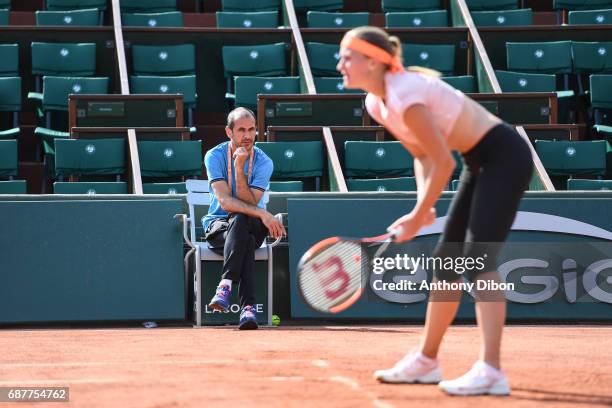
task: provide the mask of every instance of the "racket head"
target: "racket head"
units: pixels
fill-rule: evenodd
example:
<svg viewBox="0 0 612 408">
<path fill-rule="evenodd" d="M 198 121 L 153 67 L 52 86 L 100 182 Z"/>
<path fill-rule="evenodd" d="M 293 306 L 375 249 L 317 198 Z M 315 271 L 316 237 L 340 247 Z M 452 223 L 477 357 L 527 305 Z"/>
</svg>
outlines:
<svg viewBox="0 0 612 408">
<path fill-rule="evenodd" d="M 301 258 L 298 265 L 298 287 L 304 301 L 316 311 L 333 314 L 342 312 L 354 304 L 364 292 L 371 260 L 367 247 L 376 244 L 383 243 L 376 252 L 375 256 L 385 250 L 391 241 L 393 234 L 385 234 L 376 237 L 357 239 L 342 237 L 332 237 L 321 241 L 312 246 Z"/>
<path fill-rule="evenodd" d="M 332 237 L 319 242 L 311 247 L 301 258 L 298 265 L 298 287 L 304 301 L 312 308 L 317 311 L 327 313 L 338 313 L 345 310 L 357 301 L 363 292 L 362 246 L 359 240 L 353 240 L 340 237 Z"/>
</svg>

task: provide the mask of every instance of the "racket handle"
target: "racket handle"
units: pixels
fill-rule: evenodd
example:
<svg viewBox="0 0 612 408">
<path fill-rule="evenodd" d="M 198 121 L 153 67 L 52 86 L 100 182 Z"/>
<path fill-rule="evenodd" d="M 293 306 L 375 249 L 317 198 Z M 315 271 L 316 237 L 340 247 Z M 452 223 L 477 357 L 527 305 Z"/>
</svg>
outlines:
<svg viewBox="0 0 612 408">
<path fill-rule="evenodd" d="M 403 229 L 401 226 L 393 229 L 389 229 L 387 230 L 389 233 L 389 237 L 388 239 L 393 242 L 397 237 L 397 236 L 401 234 Z"/>
</svg>

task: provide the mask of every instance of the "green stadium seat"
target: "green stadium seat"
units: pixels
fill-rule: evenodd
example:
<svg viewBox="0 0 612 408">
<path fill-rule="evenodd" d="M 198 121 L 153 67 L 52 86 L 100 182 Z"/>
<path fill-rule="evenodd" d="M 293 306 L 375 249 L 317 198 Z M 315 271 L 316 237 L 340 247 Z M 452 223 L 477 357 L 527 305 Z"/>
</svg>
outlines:
<svg viewBox="0 0 612 408">
<path fill-rule="evenodd" d="M 606 170 L 606 141 L 554 141 L 536 140 L 535 145 L 536 151 L 548 173 L 551 175 L 604 175 Z"/>
<path fill-rule="evenodd" d="M 416 11 L 437 10 L 442 8 L 442 4 L 441 0 L 413 0 L 409 1 L 403 0 L 381 0 L 381 7 L 384 12 L 405 12 Z"/>
<path fill-rule="evenodd" d="M 478 93 L 478 88 L 477 83 L 475 77 L 471 75 L 466 75 L 462 76 L 449 76 L 441 77 L 441 79 L 450 85 L 459 90 L 465 93 Z"/>
<path fill-rule="evenodd" d="M 221 0 L 222 8 L 223 11 L 243 12 L 277 11 L 281 9 L 281 0 Z"/>
<path fill-rule="evenodd" d="M 340 77 L 315 77 L 314 80 L 316 90 L 318 94 L 324 94 L 347 93 L 364 93 L 364 91 L 359 89 L 345 89 L 343 83 L 343 79 Z"/>
<path fill-rule="evenodd" d="M 186 108 L 193 108 L 196 104 L 196 75 L 187 75 L 185 76 L 130 76 L 130 82 L 132 93 L 137 94 L 182 94 L 184 104 Z"/>
<path fill-rule="evenodd" d="M 512 72 L 500 70 L 496 70 L 495 73 L 503 92 L 555 92 L 556 86 L 556 75 Z"/>
<path fill-rule="evenodd" d="M 518 8 L 518 0 L 466 0 L 466 4 L 471 12 L 474 11 L 479 11 L 510 10 Z"/>
<path fill-rule="evenodd" d="M 599 130 L 596 125 L 612 125 L 612 75 L 590 75 L 589 79 L 590 83 L 590 97 L 591 107 L 593 110 L 593 116 L 596 130 Z"/>
<path fill-rule="evenodd" d="M 0 44 L 0 77 L 13 76 L 19 76 L 19 49 L 18 44 Z"/>
<path fill-rule="evenodd" d="M 50 43 L 34 42 L 31 44 L 32 60 L 32 74 L 37 75 L 78 76 L 91 76 L 95 74 L 96 68 L 96 43 Z"/>
<path fill-rule="evenodd" d="M 503 92 L 556 92 L 558 101 L 558 119 L 560 123 L 573 123 L 572 101 L 574 94 L 574 90 L 556 91 L 556 76 L 548 74 L 520 73 L 500 70 L 496 70 L 495 73 Z"/>
<path fill-rule="evenodd" d="M 133 94 L 182 94 L 184 106 L 188 113 L 187 122 L 187 126 L 193 126 L 193 110 L 196 106 L 197 101 L 196 88 L 196 75 L 187 75 L 185 76 L 130 76 L 130 86 Z"/>
<path fill-rule="evenodd" d="M 108 94 L 109 82 L 109 77 L 65 77 L 45 76 L 43 79 L 43 102 L 42 107 L 44 111 L 55 110 L 67 111 L 68 107 L 68 98 L 69 94 Z"/>
<path fill-rule="evenodd" d="M 242 106 L 254 110 L 257 108 L 257 94 L 295 94 L 300 93 L 300 77 L 265 77 L 237 76 L 235 79 L 235 102 L 236 106 Z"/>
<path fill-rule="evenodd" d="M 283 76 L 287 74 L 287 69 L 286 54 L 287 44 L 283 43 L 278 43 L 274 44 L 246 45 L 231 45 L 223 47 L 221 50 L 223 61 L 224 74 L 227 80 L 227 89 L 226 98 L 232 99 L 235 98 L 236 88 L 236 77 L 241 76 L 250 77 L 254 76 L 267 77 Z"/>
<path fill-rule="evenodd" d="M 0 111 L 21 111 L 21 85 L 22 81 L 20 77 L 0 77 Z"/>
<path fill-rule="evenodd" d="M 344 5 L 342 0 L 293 0 L 293 4 L 296 12 L 317 11 L 337 11 L 342 9 Z"/>
<path fill-rule="evenodd" d="M 55 182 L 53 186 L 55 194 L 85 194 L 89 195 L 104 194 L 128 194 L 127 183 L 125 182 Z"/>
<path fill-rule="evenodd" d="M 27 185 L 25 180 L 12 180 L 10 181 L 0 181 L 0 194 L 27 194 Z"/>
<path fill-rule="evenodd" d="M 17 156 L 17 140 L 0 140 L 0 177 L 6 179 L 11 179 L 17 175 Z"/>
<path fill-rule="evenodd" d="M 567 179 L 567 190 L 612 190 L 612 180 L 603 180 L 581 179 Z"/>
<path fill-rule="evenodd" d="M 176 0 L 120 0 L 121 11 L 127 13 L 157 13 L 175 11 L 177 11 Z"/>
<path fill-rule="evenodd" d="M 562 74 L 571 73 L 572 67 L 571 41 L 555 41 L 551 42 L 507 42 L 506 45 L 508 70 L 521 72 L 534 73 Z"/>
<path fill-rule="evenodd" d="M 330 44 L 315 42 L 306 42 L 305 46 L 313 75 L 318 76 L 338 76 L 341 74 L 335 69 L 338 63 L 341 55 L 339 54 L 340 48 L 338 44 Z"/>
<path fill-rule="evenodd" d="M 324 162 L 324 151 L 322 141 L 300 141 L 298 142 L 257 142 L 256 146 L 264 151 L 264 153 L 274 162 L 274 170 L 271 178 L 276 181 L 280 180 L 310 178 L 315 178 L 315 190 L 320 191 L 320 178 L 323 174 Z"/>
<path fill-rule="evenodd" d="M 272 192 L 299 192 L 303 191 L 304 187 L 303 181 L 299 180 L 295 180 L 291 181 L 271 181 L 268 189 Z"/>
<path fill-rule="evenodd" d="M 51 175 L 54 168 L 53 163 L 55 152 L 54 143 L 56 139 L 64 139 L 69 138 L 69 133 L 66 125 L 65 116 L 63 114 L 63 121 L 52 121 L 52 111 L 62 111 L 66 112 L 68 109 L 68 98 L 70 94 L 104 94 L 108 93 L 109 83 L 109 78 L 105 77 L 65 77 L 43 76 L 43 86 L 42 109 L 44 116 L 44 126 L 40 126 L 35 129 L 34 134 L 41 138 L 44 155 L 43 161 L 46 169 L 45 175 Z M 43 181 L 43 193 L 46 189 L 46 178 Z M 54 130 L 59 126 L 64 128 L 61 130 Z"/>
<path fill-rule="evenodd" d="M 558 10 L 564 9 L 567 10 L 596 10 L 601 9 L 612 8 L 612 0 L 553 0 L 553 9 Z"/>
<path fill-rule="evenodd" d="M 608 140 L 612 140 L 612 126 L 600 125 L 595 125 L 594 124 L 593 129 L 598 137 L 596 138 L 601 139 Z M 608 169 L 612 170 L 612 164 Z"/>
<path fill-rule="evenodd" d="M 192 44 L 180 44 L 176 45 L 132 45 L 132 59 L 134 75 L 195 75 L 196 71 L 195 54 L 195 46 Z"/>
<path fill-rule="evenodd" d="M 507 62 L 507 70 L 517 72 L 549 74 L 554 74 L 559 75 L 557 87 L 558 90 L 570 90 L 569 78 L 569 74 L 572 73 L 572 64 L 571 41 L 554 41 L 552 42 L 523 42 L 519 43 L 511 42 L 506 42 Z"/>
<path fill-rule="evenodd" d="M 527 9 L 507 10 L 485 11 L 472 11 L 471 14 L 475 25 L 479 27 L 496 26 L 529 26 L 533 24 L 533 10 L 529 8 Z"/>
<path fill-rule="evenodd" d="M 595 108 L 612 109 L 612 75 L 590 75 L 590 88 L 591 106 Z"/>
<path fill-rule="evenodd" d="M 588 73 L 602 73 L 612 71 L 612 42 L 583 42 L 571 41 L 571 48 L 574 72 L 579 74 Z"/>
<path fill-rule="evenodd" d="M 64 26 L 68 27 L 77 26 L 96 26 L 100 25 L 100 11 L 94 8 L 94 9 L 71 10 L 57 11 L 40 10 L 35 13 L 37 26 Z"/>
<path fill-rule="evenodd" d="M 368 25 L 369 23 L 369 13 L 365 12 L 351 13 L 338 13 L 315 11 L 307 11 L 307 23 L 309 28 L 347 28 L 345 29 Z"/>
<path fill-rule="evenodd" d="M 26 194 L 26 180 L 16 180 L 12 179 L 17 175 L 18 167 L 17 140 L 0 140 L 0 178 L 7 179 L 7 180 L 0 181 L 0 194 Z"/>
<path fill-rule="evenodd" d="M 20 132 L 17 114 L 21 111 L 22 101 L 22 86 L 21 88 L 22 81 L 20 77 L 0 77 L 0 112 L 13 112 L 12 128 L 0 130 L 0 139 L 16 139 Z"/>
<path fill-rule="evenodd" d="M 346 180 L 348 191 L 417 191 L 416 179 L 413 177 L 399 177 L 397 178 L 360 179 L 350 179 Z"/>
<path fill-rule="evenodd" d="M 590 74 L 608 73 L 612 72 L 612 42 L 584 42 L 572 41 L 572 50 L 573 70 L 577 78 L 578 93 L 582 96 L 587 88 L 584 84 L 584 80 L 583 76 Z"/>
<path fill-rule="evenodd" d="M 403 176 L 413 176 L 413 158 L 399 141 L 374 142 L 368 141 L 347 141 L 345 144 L 345 160 L 344 173 L 346 177 L 353 178 L 361 178 Z"/>
<path fill-rule="evenodd" d="M 9 18 L 10 12 L 8 9 L 4 9 L 0 8 L 0 26 L 4 26 L 9 25 Z"/>
<path fill-rule="evenodd" d="M 107 2 L 106 0 L 46 0 L 46 9 L 53 11 L 61 11 L 72 10 L 87 9 L 96 8 L 100 10 L 106 10 L 106 6 Z"/>
<path fill-rule="evenodd" d="M 191 177 L 199 177 L 202 173 L 202 149 L 200 140 L 194 141 L 144 141 L 138 142 L 138 149 L 140 161 L 141 173 L 142 177 L 152 177 L 159 178 L 184 176 Z"/>
<path fill-rule="evenodd" d="M 186 194 L 187 192 L 186 187 L 184 182 L 179 182 L 175 183 L 143 183 L 143 194 L 168 194 L 172 195 L 177 194 Z"/>
<path fill-rule="evenodd" d="M 14 139 L 18 137 L 20 133 L 20 128 L 17 126 L 1 131 L 0 132 L 0 139 Z"/>
<path fill-rule="evenodd" d="M 275 44 L 252 45 L 242 46 L 224 46 L 222 49 L 222 57 L 225 74 L 228 78 L 239 75 L 254 76 L 279 76 L 287 74 L 286 53 L 288 45 L 284 43 L 277 43 Z"/>
<path fill-rule="evenodd" d="M 448 14 L 447 10 L 433 10 L 431 11 L 403 12 L 394 12 L 385 14 L 387 28 L 419 28 L 442 27 L 449 27 Z"/>
<path fill-rule="evenodd" d="M 266 77 L 287 75 L 286 50 L 288 45 L 284 43 L 271 44 L 240 46 L 226 46 L 222 48 L 222 57 L 224 69 L 224 74 L 227 80 L 227 98 L 234 98 L 234 80 L 236 76 L 259 76 Z"/>
<path fill-rule="evenodd" d="M 404 65 L 409 66 L 420 66 L 433 69 L 439 71 L 445 76 L 451 76 L 454 74 L 455 62 L 455 45 L 437 44 L 402 44 L 402 54 L 404 61 Z"/>
<path fill-rule="evenodd" d="M 95 176 L 112 175 L 117 177 L 117 181 L 119 181 L 119 176 L 125 174 L 125 168 L 126 156 L 125 147 L 126 141 L 122 138 L 107 138 L 103 139 L 59 139 L 55 141 L 55 174 L 59 181 L 63 181 L 63 177 L 74 176 Z"/>
<path fill-rule="evenodd" d="M 131 27 L 133 26 L 154 28 L 159 27 L 183 27 L 183 16 L 181 12 L 177 11 L 171 11 L 169 12 L 147 13 L 122 13 L 122 25 L 125 27 Z"/>
<path fill-rule="evenodd" d="M 589 25 L 608 24 L 612 24 L 612 9 L 606 9 L 604 10 L 596 10 L 574 11 L 570 11 L 568 14 L 568 23 L 571 25 Z"/>
<path fill-rule="evenodd" d="M 216 20 L 218 28 L 277 28 L 279 24 L 278 19 L 278 11 L 264 11 L 262 12 L 216 12 Z"/>
</svg>

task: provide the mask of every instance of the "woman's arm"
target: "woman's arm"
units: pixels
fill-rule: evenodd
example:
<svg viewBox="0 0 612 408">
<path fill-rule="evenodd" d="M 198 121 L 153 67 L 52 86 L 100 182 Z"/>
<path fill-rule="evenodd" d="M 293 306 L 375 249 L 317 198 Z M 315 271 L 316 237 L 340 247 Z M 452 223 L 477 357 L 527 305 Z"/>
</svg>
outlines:
<svg viewBox="0 0 612 408">
<path fill-rule="evenodd" d="M 403 117 L 405 123 L 416 139 L 415 144 L 419 147 L 410 149 L 415 159 L 414 167 L 418 190 L 416 204 L 412 211 L 399 219 L 391 225 L 389 229 L 396 229 L 401 226 L 402 231 L 400 231 L 397 238 L 399 242 L 411 239 L 421 227 L 431 222 L 431 210 L 444 189 L 455 167 L 455 162 L 444 137 L 433 124 L 433 119 L 430 112 L 425 106 L 418 104 L 410 107 L 405 110 Z M 406 146 L 412 145 L 413 141 L 400 140 Z"/>
</svg>

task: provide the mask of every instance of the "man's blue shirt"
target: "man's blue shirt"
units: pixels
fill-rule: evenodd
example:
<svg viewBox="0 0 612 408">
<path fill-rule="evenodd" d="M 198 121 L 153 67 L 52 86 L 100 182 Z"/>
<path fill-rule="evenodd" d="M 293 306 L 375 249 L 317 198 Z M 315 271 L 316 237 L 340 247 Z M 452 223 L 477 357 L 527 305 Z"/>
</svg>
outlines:
<svg viewBox="0 0 612 408">
<path fill-rule="evenodd" d="M 228 172 L 227 153 L 230 141 L 217 145 L 206 153 L 204 161 L 208 179 L 210 185 L 219 180 L 228 180 Z M 273 162 L 261 149 L 254 147 L 254 160 L 251 176 L 247 181 L 250 188 L 258 189 L 265 192 L 268 187 L 273 170 Z M 211 186 L 210 191 L 211 201 L 208 214 L 202 218 L 204 230 L 206 231 L 210 222 L 216 218 L 227 217 L 228 213 L 221 207 Z M 232 196 L 236 197 L 236 181 L 234 165 L 232 159 Z M 244 175 L 248 174 L 248 170 L 250 158 L 246 159 L 244 167 Z M 264 208 L 264 196 L 262 195 L 257 207 Z"/>
</svg>

